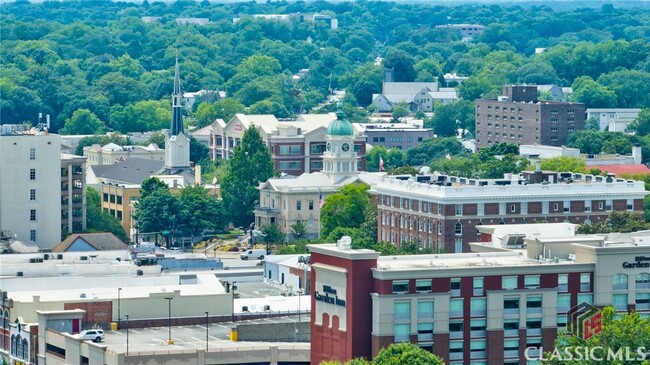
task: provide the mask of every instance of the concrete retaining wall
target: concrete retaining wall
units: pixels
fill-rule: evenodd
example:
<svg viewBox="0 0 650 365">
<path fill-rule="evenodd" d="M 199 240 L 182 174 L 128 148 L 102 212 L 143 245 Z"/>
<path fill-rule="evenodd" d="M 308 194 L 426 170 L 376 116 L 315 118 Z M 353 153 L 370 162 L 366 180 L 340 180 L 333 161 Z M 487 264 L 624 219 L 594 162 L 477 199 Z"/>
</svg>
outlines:
<svg viewBox="0 0 650 365">
<path fill-rule="evenodd" d="M 307 320 L 302 322 L 272 323 L 243 323 L 237 325 L 238 337 L 238 341 L 255 341 L 278 342 L 310 342 L 310 324 Z"/>
</svg>

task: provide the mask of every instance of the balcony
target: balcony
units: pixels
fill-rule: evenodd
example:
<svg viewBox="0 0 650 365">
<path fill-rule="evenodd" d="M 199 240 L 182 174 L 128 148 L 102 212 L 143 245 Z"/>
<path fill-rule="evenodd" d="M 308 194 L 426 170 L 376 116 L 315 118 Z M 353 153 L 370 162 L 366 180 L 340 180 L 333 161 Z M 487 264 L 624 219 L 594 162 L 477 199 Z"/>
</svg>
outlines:
<svg viewBox="0 0 650 365">
<path fill-rule="evenodd" d="M 279 210 L 280 209 L 274 208 L 265 207 L 261 207 L 257 206 L 259 207 L 255 207 L 254 212 L 255 215 L 259 216 L 263 216 L 267 217 L 271 216 L 275 216 L 278 214 Z"/>
</svg>

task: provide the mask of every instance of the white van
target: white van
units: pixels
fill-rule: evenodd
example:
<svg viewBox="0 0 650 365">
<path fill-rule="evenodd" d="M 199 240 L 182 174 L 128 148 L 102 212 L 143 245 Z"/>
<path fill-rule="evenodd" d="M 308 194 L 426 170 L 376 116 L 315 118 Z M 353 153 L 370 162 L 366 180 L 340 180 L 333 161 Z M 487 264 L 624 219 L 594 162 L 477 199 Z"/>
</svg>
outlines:
<svg viewBox="0 0 650 365">
<path fill-rule="evenodd" d="M 266 254 L 266 250 L 264 249 L 249 249 L 240 255 L 241 260 L 247 260 L 250 258 L 262 260 L 265 256 Z"/>
</svg>

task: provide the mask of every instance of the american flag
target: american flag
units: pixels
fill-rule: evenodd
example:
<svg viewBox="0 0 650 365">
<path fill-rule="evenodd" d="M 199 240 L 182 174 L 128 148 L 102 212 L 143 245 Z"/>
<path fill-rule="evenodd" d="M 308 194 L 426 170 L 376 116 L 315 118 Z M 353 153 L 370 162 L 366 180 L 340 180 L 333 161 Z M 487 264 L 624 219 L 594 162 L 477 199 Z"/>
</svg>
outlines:
<svg viewBox="0 0 650 365">
<path fill-rule="evenodd" d="M 325 204 L 325 200 L 321 192 L 319 192 L 319 207 L 322 208 L 323 208 L 324 204 Z"/>
<path fill-rule="evenodd" d="M 379 160 L 379 170 L 380 172 L 384 170 L 384 163 L 382 158 L 380 155 Z"/>
<path fill-rule="evenodd" d="M 445 156 L 445 157 L 447 160 L 451 160 L 451 157 L 449 153 L 447 152 Z"/>
</svg>

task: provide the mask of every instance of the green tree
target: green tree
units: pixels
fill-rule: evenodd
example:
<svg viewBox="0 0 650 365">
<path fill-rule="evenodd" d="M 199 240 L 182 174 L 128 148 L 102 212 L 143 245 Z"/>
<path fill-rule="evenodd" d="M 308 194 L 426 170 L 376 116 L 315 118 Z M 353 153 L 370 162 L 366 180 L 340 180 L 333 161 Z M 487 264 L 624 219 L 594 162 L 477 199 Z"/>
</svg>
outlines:
<svg viewBox="0 0 650 365">
<path fill-rule="evenodd" d="M 197 108 L 196 117 L 197 123 L 200 128 L 211 124 L 218 118 L 227 123 L 233 118 L 235 114 L 244 112 L 246 107 L 238 101 L 232 98 L 225 98 L 213 103 L 200 103 Z"/>
<path fill-rule="evenodd" d="M 246 131 L 243 136 L 241 145 L 235 147 L 230 161 L 228 170 L 221 183 L 222 195 L 225 208 L 229 214 L 231 222 L 236 226 L 247 227 L 254 219 L 253 211 L 256 201 L 259 201 L 259 191 L 256 189 L 260 183 L 266 181 L 274 175 L 273 164 L 268 148 L 263 142 L 260 134 L 255 126 L 251 125 Z"/>
<path fill-rule="evenodd" d="M 198 162 L 208 158 L 209 156 L 209 150 L 207 146 L 203 143 L 199 141 L 193 136 L 190 135 L 190 157 L 189 155 L 191 161 Z"/>
<path fill-rule="evenodd" d="M 420 365 L 444 365 L 444 361 L 438 357 L 414 344 L 404 342 L 391 344 L 387 347 L 382 349 L 373 360 L 373 365 L 395 365 L 399 364 Z"/>
<path fill-rule="evenodd" d="M 261 227 L 261 230 L 264 234 L 264 241 L 267 243 L 284 243 L 286 239 L 286 233 L 276 224 L 274 223 L 269 225 Z"/>
<path fill-rule="evenodd" d="M 419 174 L 419 170 L 417 168 L 410 166 L 400 166 L 402 167 L 393 168 L 387 171 L 387 175 L 409 175 L 414 176 L 418 174 Z"/>
<path fill-rule="evenodd" d="M 102 133 L 106 127 L 102 121 L 88 109 L 81 109 L 74 112 L 71 118 L 65 121 L 65 127 L 59 131 L 61 134 L 80 135 Z"/>
<path fill-rule="evenodd" d="M 650 223 L 645 222 L 644 215 L 638 212 L 626 212 L 613 211 L 604 222 L 596 224 L 584 224 L 578 227 L 577 233 L 584 234 L 609 233 L 613 232 L 620 233 L 626 233 L 646 230 L 650 229 Z"/>
<path fill-rule="evenodd" d="M 392 49 L 383 60 L 383 66 L 386 68 L 394 68 L 394 82 L 411 82 L 415 81 L 417 74 L 414 67 L 414 59 L 410 55 L 403 51 L 395 49 Z"/>
<path fill-rule="evenodd" d="M 460 128 L 470 131 L 472 134 L 474 130 L 474 112 L 473 103 L 465 100 L 460 100 L 453 103 L 445 105 L 436 105 L 433 118 L 429 121 L 425 121 L 425 126 L 433 128 L 435 134 L 439 137 L 452 137 L 458 135 L 458 129 Z"/>
<path fill-rule="evenodd" d="M 500 86 L 496 83 L 492 81 L 487 77 L 483 76 L 471 76 L 457 87 L 459 97 L 465 100 L 472 102 L 478 99 L 485 99 L 499 96 L 500 92 Z"/>
<path fill-rule="evenodd" d="M 182 211 L 182 220 L 177 223 L 183 230 L 190 233 L 192 237 L 199 235 L 205 230 L 212 231 L 222 230 L 226 225 L 225 217 L 221 201 L 202 185 L 198 184 L 185 187 L 181 190 L 178 198 Z"/>
<path fill-rule="evenodd" d="M 591 130 L 581 130 L 570 134 L 567 140 L 567 147 L 578 148 L 581 153 L 590 154 L 598 154 L 601 152 L 604 142 L 602 137 L 602 133 L 597 131 Z"/>
<path fill-rule="evenodd" d="M 159 179 L 155 177 L 151 177 L 146 179 L 141 183 L 140 192 L 140 200 L 147 197 L 154 192 L 158 190 L 167 190 L 169 189 L 168 185 Z"/>
<path fill-rule="evenodd" d="M 160 130 L 169 126 L 169 122 L 172 117 L 170 105 L 168 101 L 161 101 L 148 100 L 144 101 L 139 101 L 134 104 L 125 106 L 119 105 L 114 105 L 110 110 L 109 126 L 113 129 L 123 133 L 136 132 L 144 132 L 154 130 Z"/>
<path fill-rule="evenodd" d="M 470 157 L 456 156 L 449 159 L 443 158 L 436 159 L 431 162 L 430 167 L 431 171 L 436 171 L 448 175 L 474 178 L 478 176 L 478 164 L 476 160 Z"/>
<path fill-rule="evenodd" d="M 170 231 L 174 230 L 176 225 L 184 221 L 182 214 L 182 209 L 178 199 L 167 189 L 157 188 L 143 198 L 141 197 L 136 204 L 136 210 L 134 217 L 137 226 L 140 232 L 155 232 Z M 168 249 L 171 243 L 168 240 Z"/>
<path fill-rule="evenodd" d="M 326 237 L 337 227 L 346 228 L 359 228 L 364 221 L 364 213 L 367 207 L 371 203 L 368 192 L 369 186 L 365 184 L 350 184 L 340 188 L 340 191 L 327 197 L 325 204 L 321 210 L 321 236 Z"/>
<path fill-rule="evenodd" d="M 261 76 L 273 76 L 278 74 L 282 69 L 280 62 L 276 59 L 272 57 L 263 55 L 253 55 L 242 61 L 237 67 L 237 72 L 241 74 Z"/>
<path fill-rule="evenodd" d="M 640 313 L 633 311 L 628 313 L 618 314 L 613 307 L 609 306 L 602 309 L 602 331 L 586 340 L 565 331 L 559 333 L 554 345 L 560 355 L 569 351 L 576 356 L 574 349 L 582 349 L 586 348 L 593 349 L 599 348 L 605 351 L 609 350 L 616 352 L 620 350 L 624 355 L 627 348 L 631 349 L 634 360 L 626 360 L 611 362 L 617 364 L 649 364 L 648 360 L 642 361 L 637 360 L 636 348 L 647 347 L 650 342 L 650 319 L 641 317 Z M 575 365 L 585 365 L 593 363 L 593 359 L 581 359 L 577 356 L 567 361 L 568 356 L 564 356 L 564 360 L 559 360 L 550 353 L 546 353 L 544 357 L 550 360 L 543 363 Z M 594 355 L 605 358 L 607 354 L 597 351 Z"/>
<path fill-rule="evenodd" d="M 294 239 L 301 239 L 306 237 L 307 232 L 305 222 L 304 224 L 301 220 L 292 225 L 291 226 L 292 234 Z"/>
<path fill-rule="evenodd" d="M 130 240 L 123 227 L 117 219 L 109 214 L 102 211 L 101 206 L 101 198 L 99 192 L 92 187 L 88 187 L 86 191 L 86 206 L 87 210 L 86 215 L 86 222 L 87 232 L 110 232 L 124 242 L 129 242 Z"/>
<path fill-rule="evenodd" d="M 611 90 L 606 87 L 599 84 L 588 76 L 583 76 L 576 79 L 572 85 L 573 91 L 572 100 L 575 101 L 584 103 L 589 108 L 611 108 L 616 106 L 617 104 L 616 94 Z"/>
<path fill-rule="evenodd" d="M 395 123 L 399 123 L 401 118 L 403 118 L 409 115 L 409 111 L 408 110 L 405 102 L 400 102 L 399 104 L 394 107 L 393 108 L 391 116 L 391 122 Z"/>
<path fill-rule="evenodd" d="M 541 169 L 550 171 L 563 172 L 585 173 L 586 164 L 584 160 L 580 158 L 576 157 L 564 156 L 560 156 L 547 159 L 542 161 L 540 165 Z"/>
<path fill-rule="evenodd" d="M 422 144 L 409 148 L 406 153 L 406 159 L 405 164 L 411 166 L 421 166 L 428 165 L 432 160 L 444 158 L 448 152 L 451 156 L 463 155 L 467 155 L 468 153 L 457 139 L 453 137 L 449 137 L 447 138 L 433 138 L 425 140 Z"/>
<path fill-rule="evenodd" d="M 627 127 L 628 131 L 633 132 L 639 136 L 645 136 L 650 134 L 650 109 L 646 108 L 641 110 L 636 119 Z"/>
<path fill-rule="evenodd" d="M 395 148 L 387 149 L 382 146 L 376 146 L 369 150 L 366 155 L 367 169 L 369 171 L 379 171 L 379 162 L 380 156 L 384 163 L 384 171 L 393 169 L 398 168 L 404 165 L 405 155 L 403 151 Z"/>
</svg>

